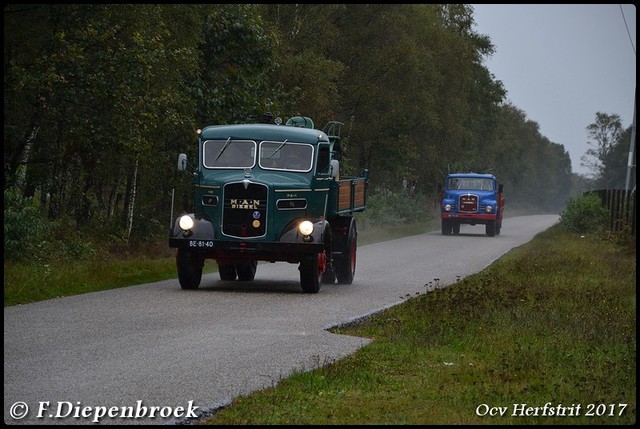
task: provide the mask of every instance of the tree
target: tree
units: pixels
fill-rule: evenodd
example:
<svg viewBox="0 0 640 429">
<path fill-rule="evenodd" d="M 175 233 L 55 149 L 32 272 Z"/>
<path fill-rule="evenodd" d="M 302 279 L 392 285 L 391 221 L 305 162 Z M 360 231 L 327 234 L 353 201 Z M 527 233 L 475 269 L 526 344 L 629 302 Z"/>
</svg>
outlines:
<svg viewBox="0 0 640 429">
<path fill-rule="evenodd" d="M 615 114 L 610 115 L 602 112 L 597 112 L 595 122 L 586 127 L 590 140 L 586 143 L 592 147 L 588 149 L 581 159 L 582 165 L 590 169 L 594 178 L 600 180 L 604 178 L 605 161 L 610 155 L 616 143 L 620 141 L 620 138 L 623 131 L 621 120 L 619 115 Z"/>
<path fill-rule="evenodd" d="M 628 164 L 629 150 L 629 143 L 631 136 L 631 126 L 621 133 L 620 132 L 618 139 L 613 145 L 611 149 L 605 156 L 602 161 L 602 176 L 600 182 L 600 187 L 608 189 L 624 189 L 626 184 L 626 177 Z"/>
<path fill-rule="evenodd" d="M 368 167 L 372 194 L 379 188 L 399 192 L 404 182 L 415 184 L 417 193 L 431 194 L 450 166 L 465 170 L 486 171 L 491 169 L 505 185 L 511 202 L 531 201 L 548 206 L 551 196 L 561 200 L 567 184 L 568 157 L 562 145 L 549 142 L 518 107 L 503 104 L 505 89 L 481 62 L 495 50 L 488 37 L 473 32 L 473 8 L 462 4 L 82 4 L 5 5 L 4 157 L 5 189 L 16 185 L 22 197 L 32 197 L 49 220 L 104 238 L 151 240 L 166 232 L 169 198 L 177 191 L 176 207 L 187 208 L 192 204 L 190 177 L 174 172 L 177 153 L 195 153 L 196 129 L 204 125 L 256 121 L 267 111 L 283 117 L 299 114 L 311 116 L 320 128 L 328 120 L 343 121 L 341 172 L 348 176 Z M 593 152 L 609 176 L 620 160 L 616 150 Z M 597 142 L 618 141 L 613 137 L 593 132 Z"/>
</svg>

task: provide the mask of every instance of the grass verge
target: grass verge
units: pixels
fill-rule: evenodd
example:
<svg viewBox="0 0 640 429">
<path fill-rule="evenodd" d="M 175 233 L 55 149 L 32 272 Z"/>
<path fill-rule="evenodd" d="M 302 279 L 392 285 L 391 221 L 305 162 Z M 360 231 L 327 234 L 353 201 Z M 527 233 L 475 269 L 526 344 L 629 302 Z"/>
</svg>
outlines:
<svg viewBox="0 0 640 429">
<path fill-rule="evenodd" d="M 483 271 L 451 286 L 412 298 L 359 324 L 335 329 L 336 333 L 374 338 L 374 342 L 349 357 L 312 371 L 295 374 L 271 388 L 238 398 L 229 406 L 218 411 L 204 424 L 626 424 L 636 422 L 636 345 L 635 250 L 612 241 L 566 233 L 557 226 L 536 236 L 531 242 L 512 251 Z"/>
</svg>

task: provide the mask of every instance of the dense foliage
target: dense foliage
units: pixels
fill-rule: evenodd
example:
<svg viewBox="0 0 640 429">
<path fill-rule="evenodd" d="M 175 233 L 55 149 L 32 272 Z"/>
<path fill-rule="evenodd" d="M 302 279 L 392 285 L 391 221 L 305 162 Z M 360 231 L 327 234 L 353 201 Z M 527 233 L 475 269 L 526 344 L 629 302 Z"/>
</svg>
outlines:
<svg viewBox="0 0 640 429">
<path fill-rule="evenodd" d="M 437 184 L 449 170 L 492 172 L 504 183 L 509 204 L 544 210 L 559 210 L 571 194 L 574 181 L 569 155 L 562 144 L 548 141 L 520 109 L 505 102 L 506 90 L 482 63 L 495 49 L 487 36 L 473 32 L 473 8 L 468 5 L 416 4 L 383 5 L 347 4 L 168 4 L 61 4 L 4 6 L 4 144 L 5 222 L 38 223 L 43 219 L 108 243 L 154 243 L 164 239 L 170 224 L 173 197 L 176 209 L 191 205 L 190 178 L 175 172 L 177 153 L 195 154 L 195 130 L 206 125 L 258 121 L 265 111 L 285 117 L 300 113 L 314 118 L 318 128 L 331 119 L 343 121 L 343 173 L 352 174 L 366 167 L 370 172 L 371 197 L 403 192 L 406 182 L 425 200 L 434 197 Z M 11 257 L 14 248 L 5 241 L 5 259 Z M 407 216 L 386 213 L 382 218 L 399 219 Z M 414 210 L 428 209 L 419 203 Z M 39 214 L 26 207 L 38 207 Z M 14 232 L 21 225 L 8 226 Z"/>
<path fill-rule="evenodd" d="M 602 204 L 600 197 L 595 193 L 587 193 L 572 198 L 568 201 L 566 206 L 560 216 L 560 224 L 567 230 L 571 232 L 583 233 L 596 232 L 605 230 L 609 214 L 607 210 Z"/>
</svg>

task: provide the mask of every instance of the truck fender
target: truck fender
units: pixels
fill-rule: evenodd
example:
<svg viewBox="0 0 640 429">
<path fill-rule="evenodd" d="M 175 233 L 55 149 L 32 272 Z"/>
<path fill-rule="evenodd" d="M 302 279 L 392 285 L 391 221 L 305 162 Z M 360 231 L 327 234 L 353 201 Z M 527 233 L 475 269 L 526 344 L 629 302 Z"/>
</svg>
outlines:
<svg viewBox="0 0 640 429">
<path fill-rule="evenodd" d="M 190 213 L 186 214 L 181 214 L 175 219 L 173 228 L 171 238 L 198 239 L 210 240 L 214 238 L 214 231 L 213 224 L 209 221 L 200 217 L 196 217 L 194 213 Z M 185 231 L 180 227 L 179 222 L 180 218 L 185 215 L 189 216 L 193 219 L 194 225 L 190 231 Z"/>
<path fill-rule="evenodd" d="M 303 219 L 298 219 L 288 224 L 280 238 L 280 242 L 287 243 L 303 243 L 303 236 L 299 232 L 297 226 Z M 312 242 L 317 243 L 324 243 L 325 239 L 325 232 L 330 231 L 328 222 L 323 219 L 314 222 L 314 229 L 311 235 L 313 238 Z"/>
</svg>

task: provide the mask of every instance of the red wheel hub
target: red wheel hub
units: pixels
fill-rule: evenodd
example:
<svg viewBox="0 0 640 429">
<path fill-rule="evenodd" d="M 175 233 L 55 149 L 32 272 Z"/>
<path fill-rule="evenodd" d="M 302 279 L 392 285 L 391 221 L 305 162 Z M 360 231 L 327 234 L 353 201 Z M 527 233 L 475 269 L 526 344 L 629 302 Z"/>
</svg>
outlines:
<svg viewBox="0 0 640 429">
<path fill-rule="evenodd" d="M 326 271 L 327 261 L 326 252 L 324 251 L 318 254 L 318 271 L 320 274 L 325 272 Z"/>
</svg>

